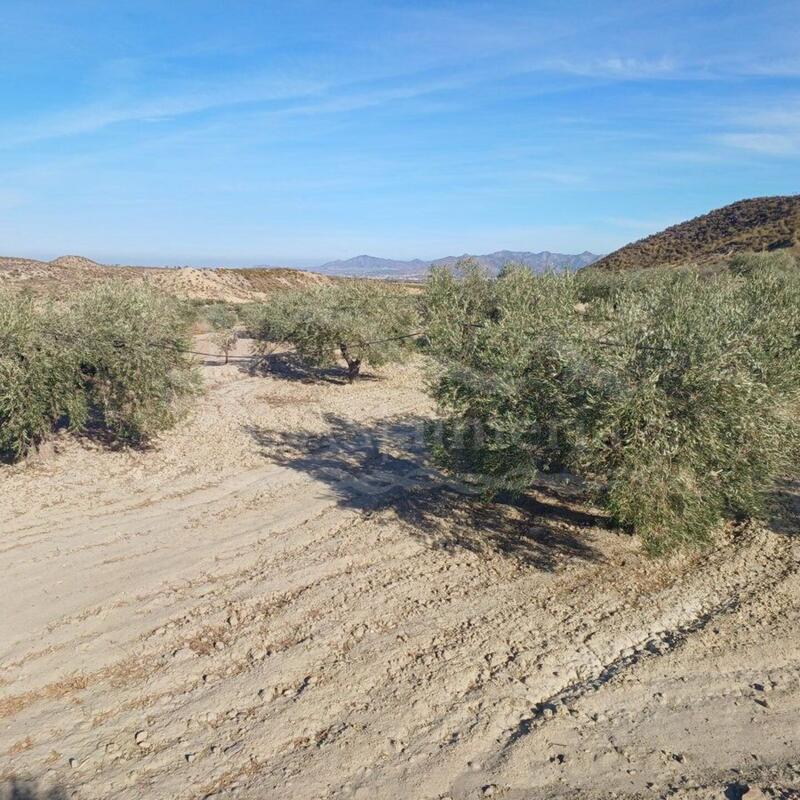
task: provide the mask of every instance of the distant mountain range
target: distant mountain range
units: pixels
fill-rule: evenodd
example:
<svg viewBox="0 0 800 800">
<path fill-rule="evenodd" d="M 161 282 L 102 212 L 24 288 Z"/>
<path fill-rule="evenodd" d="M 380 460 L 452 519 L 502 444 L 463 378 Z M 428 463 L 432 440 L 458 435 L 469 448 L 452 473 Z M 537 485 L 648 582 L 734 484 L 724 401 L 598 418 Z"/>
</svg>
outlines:
<svg viewBox="0 0 800 800">
<path fill-rule="evenodd" d="M 492 271 L 497 272 L 507 263 L 517 263 L 527 266 L 537 273 L 552 270 L 576 270 L 593 263 L 602 257 L 587 251 L 579 254 L 566 254 L 544 251 L 537 253 L 526 251 L 514 251 L 502 250 L 490 254 L 451 256 L 429 261 L 419 259 L 405 260 L 386 259 L 367 255 L 361 255 L 345 260 L 332 261 L 315 268 L 315 272 L 329 275 L 405 279 L 422 278 L 432 266 L 451 266 L 461 259 L 472 258 Z"/>
</svg>

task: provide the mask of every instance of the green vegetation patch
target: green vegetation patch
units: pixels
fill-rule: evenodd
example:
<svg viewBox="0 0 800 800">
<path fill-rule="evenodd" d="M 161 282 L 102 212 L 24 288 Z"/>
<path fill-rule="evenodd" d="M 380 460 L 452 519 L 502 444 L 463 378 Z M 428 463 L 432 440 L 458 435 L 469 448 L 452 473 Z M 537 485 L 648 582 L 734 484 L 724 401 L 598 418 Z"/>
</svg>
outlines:
<svg viewBox="0 0 800 800">
<path fill-rule="evenodd" d="M 277 343 L 284 342 L 292 345 L 300 359 L 309 367 L 331 367 L 341 360 L 346 364 L 348 381 L 358 377 L 364 363 L 376 367 L 402 360 L 408 353 L 419 325 L 417 299 L 403 289 L 366 281 L 349 281 L 338 284 L 276 294 L 268 303 L 244 310 L 245 325 L 258 343 L 257 350 L 267 352 Z"/>
<path fill-rule="evenodd" d="M 141 285 L 107 281 L 58 304 L 42 304 L 18 295 L 0 294 L 0 457 L 7 461 L 21 457 L 59 425 L 81 430 L 88 426 L 114 441 L 139 445 L 175 421 L 176 400 L 194 391 L 199 381 L 187 353 L 191 317 L 184 303 Z"/>
<path fill-rule="evenodd" d="M 725 517 L 756 515 L 763 510 L 765 496 L 777 479 L 797 467 L 797 410 L 800 397 L 800 278 L 777 262 L 743 274 L 706 277 L 690 272 L 669 273 L 588 292 L 585 278 L 567 275 L 538 277 L 523 268 L 509 267 L 495 280 L 469 264 L 459 276 L 446 271 L 435 272 L 426 290 L 430 351 L 437 365 L 430 386 L 442 412 L 441 424 L 431 430 L 430 441 L 438 461 L 491 495 L 504 490 L 523 492 L 543 475 L 562 474 L 585 481 L 619 524 L 638 531 L 651 552 L 663 552 L 680 545 L 704 543 Z"/>
</svg>

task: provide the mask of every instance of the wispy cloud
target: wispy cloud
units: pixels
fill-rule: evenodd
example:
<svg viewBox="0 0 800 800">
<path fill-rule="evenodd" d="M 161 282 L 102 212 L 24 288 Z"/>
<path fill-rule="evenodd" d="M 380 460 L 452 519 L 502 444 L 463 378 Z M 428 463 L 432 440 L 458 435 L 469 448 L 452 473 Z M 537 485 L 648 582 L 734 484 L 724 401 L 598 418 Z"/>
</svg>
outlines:
<svg viewBox="0 0 800 800">
<path fill-rule="evenodd" d="M 291 80 L 280 81 L 256 76 L 241 78 L 206 88 L 125 101 L 106 99 L 47 115 L 34 120 L 0 127 L 0 144 L 11 146 L 48 139 L 92 133 L 116 124 L 128 122 L 154 122 L 213 110 L 229 108 L 241 105 L 303 99 L 321 95 L 328 87 L 322 82 Z"/>
<path fill-rule="evenodd" d="M 537 65 L 538 69 L 598 79 L 640 80 L 674 76 L 680 72 L 680 64 L 672 58 L 665 56 L 654 59 L 646 59 L 618 56 L 584 60 L 562 58 L 542 61 Z"/>
<path fill-rule="evenodd" d="M 800 138 L 786 134 L 757 132 L 725 133 L 716 138 L 720 143 L 729 147 L 737 148 L 764 155 L 775 156 L 785 156 L 797 153 L 800 148 Z"/>
<path fill-rule="evenodd" d="M 725 131 L 716 137 L 716 141 L 727 147 L 748 151 L 759 155 L 781 157 L 793 155 L 800 152 L 800 98 L 792 95 L 781 99 L 780 103 L 748 103 L 732 109 L 726 114 L 732 130 Z"/>
</svg>

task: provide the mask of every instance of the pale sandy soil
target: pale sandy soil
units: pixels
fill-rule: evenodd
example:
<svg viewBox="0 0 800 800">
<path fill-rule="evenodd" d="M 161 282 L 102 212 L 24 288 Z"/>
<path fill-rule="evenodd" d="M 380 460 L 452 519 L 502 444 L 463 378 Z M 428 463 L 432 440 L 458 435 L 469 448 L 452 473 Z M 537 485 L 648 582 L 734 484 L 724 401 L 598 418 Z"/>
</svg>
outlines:
<svg viewBox="0 0 800 800">
<path fill-rule="evenodd" d="M 426 465 L 418 437 L 420 419 L 431 413 L 414 364 L 353 386 L 303 382 L 300 375 L 250 376 L 238 366 L 204 365 L 208 390 L 181 424 L 147 452 L 110 452 L 95 444 L 66 438 L 38 462 L 0 470 L 0 797 L 27 797 L 10 779 L 37 781 L 43 798 L 52 785 L 77 798 L 449 798 L 742 797 L 791 797 L 800 780 L 800 597 L 796 498 L 789 492 L 772 530 L 754 526 L 734 530 L 707 555 L 654 563 L 642 556 L 636 540 L 605 528 L 589 510 L 542 493 L 521 509 L 475 506 Z"/>
</svg>

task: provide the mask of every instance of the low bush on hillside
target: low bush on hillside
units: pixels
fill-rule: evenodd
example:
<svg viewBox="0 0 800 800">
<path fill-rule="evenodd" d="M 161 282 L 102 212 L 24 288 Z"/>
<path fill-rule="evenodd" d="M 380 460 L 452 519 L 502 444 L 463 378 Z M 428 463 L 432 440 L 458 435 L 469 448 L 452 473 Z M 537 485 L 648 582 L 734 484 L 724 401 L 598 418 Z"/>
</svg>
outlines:
<svg viewBox="0 0 800 800">
<path fill-rule="evenodd" d="M 678 545 L 704 543 L 725 516 L 757 515 L 774 480 L 796 466 L 798 434 L 796 412 L 800 390 L 800 284 L 795 273 L 770 268 L 746 275 L 705 278 L 685 271 L 615 289 L 585 303 L 580 276 L 536 276 L 523 268 L 508 268 L 495 281 L 470 265 L 463 275 L 434 271 L 426 291 L 430 349 L 438 366 L 431 388 L 443 414 L 442 423 L 430 435 L 436 459 L 491 495 L 502 490 L 523 491 L 544 474 L 563 473 L 584 480 L 619 524 L 638 531 L 650 552 L 663 552 Z"/>
<path fill-rule="evenodd" d="M 17 295 L 0 295 L 0 457 L 7 461 L 21 457 L 60 424 L 79 430 L 89 423 L 115 441 L 139 444 L 174 421 L 175 401 L 197 387 L 196 373 L 187 355 L 190 317 L 181 302 L 143 286 L 110 282 L 98 285 L 55 307 L 38 305 Z"/>
<path fill-rule="evenodd" d="M 354 381 L 365 363 L 375 367 L 402 360 L 408 352 L 414 337 L 406 337 L 417 330 L 418 318 L 416 300 L 405 291 L 376 283 L 352 281 L 345 283 L 276 294 L 267 304 L 246 311 L 246 325 L 258 344 L 257 351 L 264 352 L 280 342 L 291 344 L 302 362 L 311 367 L 331 367 L 341 359 L 346 364 L 348 381 Z"/>
</svg>

